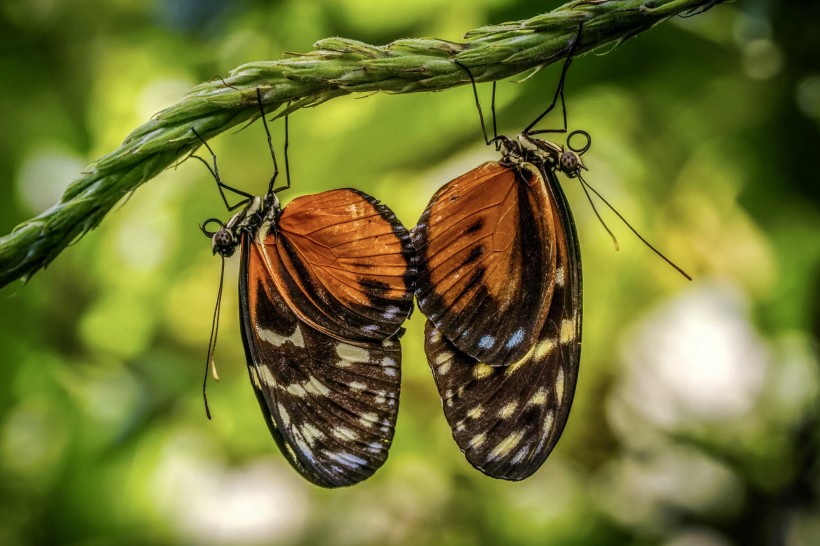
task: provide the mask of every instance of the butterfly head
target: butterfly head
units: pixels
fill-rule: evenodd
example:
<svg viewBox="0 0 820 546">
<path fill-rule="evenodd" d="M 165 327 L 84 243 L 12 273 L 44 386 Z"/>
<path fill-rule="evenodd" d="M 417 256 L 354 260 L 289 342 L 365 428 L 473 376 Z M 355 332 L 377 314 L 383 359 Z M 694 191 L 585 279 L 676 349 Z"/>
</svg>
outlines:
<svg viewBox="0 0 820 546">
<path fill-rule="evenodd" d="M 566 145 L 561 147 L 561 153 L 559 159 L 558 168 L 570 178 L 574 178 L 580 175 L 581 170 L 588 170 L 580 157 L 591 147 L 591 136 L 585 131 L 581 130 L 577 130 L 572 132 L 567 136 Z M 573 137 L 583 139 L 583 144 L 579 146 L 572 144 Z"/>
<path fill-rule="evenodd" d="M 224 257 L 229 257 L 233 255 L 238 244 L 238 239 L 227 227 L 223 227 L 212 235 L 212 250 L 214 255 L 218 254 Z"/>
<path fill-rule="evenodd" d="M 558 160 L 557 168 L 569 177 L 573 178 L 577 176 L 581 169 L 587 169 L 580 156 L 577 152 L 571 149 L 566 149 L 562 147 L 562 150 Z"/>
<path fill-rule="evenodd" d="M 267 231 L 271 225 L 275 224 L 281 212 L 280 202 L 277 196 L 271 192 L 263 198 L 257 197 L 251 198 L 242 210 L 237 213 L 225 224 L 214 218 L 207 220 L 200 228 L 206 236 L 210 237 L 212 242 L 212 250 L 214 255 L 218 254 L 223 257 L 229 257 L 234 254 L 241 241 L 242 233 L 255 234 L 262 230 Z M 208 229 L 208 225 L 213 223 L 219 226 L 219 230 L 213 231 Z"/>
</svg>

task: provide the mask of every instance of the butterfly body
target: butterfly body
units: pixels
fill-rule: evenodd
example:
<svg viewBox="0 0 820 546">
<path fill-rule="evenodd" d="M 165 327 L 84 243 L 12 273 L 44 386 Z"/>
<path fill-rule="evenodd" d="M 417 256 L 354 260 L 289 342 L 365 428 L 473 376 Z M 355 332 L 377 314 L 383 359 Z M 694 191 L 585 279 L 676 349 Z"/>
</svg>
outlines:
<svg viewBox="0 0 820 546">
<path fill-rule="evenodd" d="M 348 486 L 367 478 L 384 463 L 393 436 L 399 400 L 402 323 L 411 312 L 416 263 L 407 231 L 386 207 L 360 191 L 344 189 L 295 198 L 283 209 L 273 191 L 263 198 L 255 197 L 211 238 L 214 252 L 226 257 L 241 249 L 240 321 L 250 377 L 269 429 L 287 460 L 307 479 L 323 487 Z"/>
<path fill-rule="evenodd" d="M 579 247 L 572 216 L 555 173 L 559 171 L 572 175 L 584 166 L 576 152 L 522 132 L 517 139 L 496 137 L 502 160 L 484 164 L 446 184 L 435 194 L 413 232 L 413 243 L 419 255 L 419 277 L 415 291 L 420 309 L 429 319 L 425 331 L 425 349 L 454 438 L 471 464 L 490 476 L 513 480 L 526 478 L 539 468 L 558 440 L 568 416 L 577 377 L 580 350 L 582 285 Z"/>
</svg>

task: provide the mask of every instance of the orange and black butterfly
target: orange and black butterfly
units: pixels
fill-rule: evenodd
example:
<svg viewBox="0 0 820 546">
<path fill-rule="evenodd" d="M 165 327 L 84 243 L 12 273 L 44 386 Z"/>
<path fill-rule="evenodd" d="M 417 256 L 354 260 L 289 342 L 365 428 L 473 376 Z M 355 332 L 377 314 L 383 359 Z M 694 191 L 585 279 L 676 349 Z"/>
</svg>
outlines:
<svg viewBox="0 0 820 546">
<path fill-rule="evenodd" d="M 537 470 L 557 443 L 568 417 L 578 375 L 581 341 L 582 282 L 580 250 L 572 215 L 556 175 L 558 171 L 575 178 L 584 166 L 579 156 L 590 147 L 589 135 L 581 131 L 574 132 L 588 138 L 584 148 L 565 148 L 533 136 L 532 126 L 555 106 L 559 94 L 563 100 L 563 80 L 572 57 L 570 52 L 552 106 L 514 140 L 499 135 L 485 142 L 495 143 L 501 154 L 500 161 L 486 163 L 446 184 L 433 197 L 411 234 L 420 264 L 415 294 L 421 311 L 427 316 L 425 350 L 453 436 L 470 463 L 485 474 L 498 478 L 520 481 Z M 479 104 L 472 74 L 468 71 Z"/>
<path fill-rule="evenodd" d="M 202 228 L 212 239 L 213 252 L 227 258 L 240 248 L 241 262 L 239 285 L 241 329 L 251 381 L 271 433 L 287 460 L 302 476 L 321 487 L 349 486 L 369 477 L 385 462 L 393 437 L 399 403 L 402 324 L 412 311 L 415 270 L 414 253 L 408 232 L 389 209 L 370 196 L 349 188 L 298 197 L 282 208 L 277 193 L 290 185 L 273 189 L 278 170 L 272 148 L 275 169 L 265 197 L 254 197 L 241 191 L 243 208 L 216 232 Z M 215 167 L 212 171 L 224 199 L 223 185 Z"/>
</svg>

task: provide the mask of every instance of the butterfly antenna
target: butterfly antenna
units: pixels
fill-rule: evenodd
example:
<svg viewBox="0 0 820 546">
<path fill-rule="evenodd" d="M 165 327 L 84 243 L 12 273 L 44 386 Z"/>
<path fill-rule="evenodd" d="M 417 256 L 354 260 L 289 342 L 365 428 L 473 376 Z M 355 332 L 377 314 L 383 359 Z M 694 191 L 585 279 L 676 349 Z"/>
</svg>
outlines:
<svg viewBox="0 0 820 546">
<path fill-rule="evenodd" d="M 645 239 L 603 196 L 583 179 L 579 171 L 578 177 L 586 191 L 586 187 L 590 190 L 619 217 L 624 224 L 648 247 L 661 258 L 688 280 L 692 281 L 692 277 L 681 268 L 673 262 Z M 590 197 L 588 191 L 586 196 Z M 593 211 L 595 209 L 593 204 Z M 596 215 L 598 214 L 596 210 Z"/>
<path fill-rule="evenodd" d="M 214 311 L 210 336 L 203 383 L 203 397 L 207 419 L 211 420 L 211 415 L 207 398 L 206 390 L 209 371 L 213 374 L 214 380 L 219 381 L 219 378 L 214 359 L 215 350 L 218 334 L 218 327 L 223 289 L 224 281 L 225 258 L 221 256 L 221 268 L 219 285 L 217 298 Z"/>
<path fill-rule="evenodd" d="M 611 238 L 612 240 L 615 251 L 619 251 L 619 244 L 616 237 L 607 225 L 599 213 L 586 186 L 586 182 L 581 179 L 583 183 L 581 186 L 586 195 L 591 206 L 595 214 L 599 221 Z M 578 176 L 580 180 L 580 175 L 578 175 Z"/>
</svg>

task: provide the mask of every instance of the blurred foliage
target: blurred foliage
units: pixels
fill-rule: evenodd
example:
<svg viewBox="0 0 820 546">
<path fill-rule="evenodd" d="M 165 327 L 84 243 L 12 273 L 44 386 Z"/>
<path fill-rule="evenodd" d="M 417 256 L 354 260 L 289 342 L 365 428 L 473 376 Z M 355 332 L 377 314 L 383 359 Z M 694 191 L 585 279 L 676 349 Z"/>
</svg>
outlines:
<svg viewBox="0 0 820 546">
<path fill-rule="evenodd" d="M 199 391 L 219 268 L 196 224 L 211 216 L 228 216 L 205 168 L 189 161 L 153 180 L 28 285 L 4 289 L 0 315 L 0 544 L 663 544 L 667 545 L 816 544 L 820 539 L 818 451 L 818 338 L 820 334 L 820 189 L 811 163 L 820 143 L 820 64 L 815 54 L 818 6 L 759 0 L 717 7 L 704 15 L 665 23 L 603 56 L 585 56 L 573 64 L 567 86 L 570 125 L 592 133 L 588 179 L 649 239 L 696 277 L 688 284 L 607 215 L 623 247 L 616 253 L 575 183 L 565 183 L 579 228 L 585 268 L 584 350 L 576 400 L 564 437 L 539 473 L 521 484 L 484 478 L 467 464 L 450 437 L 422 350 L 423 317 L 416 312 L 404 340 L 404 382 L 397 436 L 388 462 L 370 481 L 346 490 L 323 491 L 302 481 L 276 452 L 248 382 L 237 323 L 235 290 L 226 290 L 217 356 L 222 380 L 209 388 L 214 421 L 206 421 Z M 410 35 L 457 40 L 465 29 L 534 15 L 559 4 L 508 0 L 381 2 L 370 0 L 191 2 L 10 0 L 0 4 L 0 61 L 6 84 L 0 87 L 0 174 L 0 233 L 50 206 L 83 165 L 115 148 L 128 132 L 197 84 L 249 61 L 276 58 L 286 51 L 307 51 L 316 39 L 337 35 L 379 44 Z M 337 187 L 355 186 L 381 199 L 412 226 L 437 186 L 495 155 L 483 146 L 469 87 L 441 93 L 345 97 L 290 117 L 291 197 Z M 224 179 L 251 192 L 264 192 L 271 168 L 262 129 L 258 124 L 213 140 Z M 554 89 L 559 69 L 553 66 L 523 83 L 500 83 L 498 105 L 500 129 L 514 134 L 539 112 Z M 235 259 L 226 271 L 229 285 L 238 273 Z M 281 150 L 281 122 L 272 127 Z"/>
</svg>

